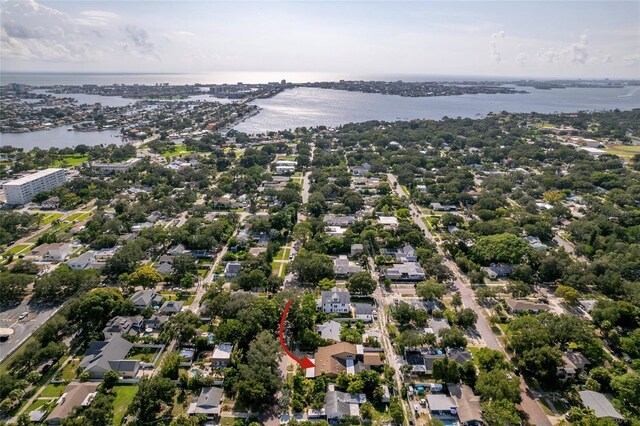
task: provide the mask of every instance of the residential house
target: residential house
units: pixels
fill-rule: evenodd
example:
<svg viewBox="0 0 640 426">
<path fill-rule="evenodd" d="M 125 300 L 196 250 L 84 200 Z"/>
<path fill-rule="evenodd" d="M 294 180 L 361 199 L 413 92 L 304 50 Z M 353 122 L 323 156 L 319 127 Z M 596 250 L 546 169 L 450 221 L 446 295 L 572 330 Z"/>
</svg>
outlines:
<svg viewBox="0 0 640 426">
<path fill-rule="evenodd" d="M 454 205 L 444 205 L 440 203 L 436 202 L 432 202 L 434 203 L 430 203 L 430 208 L 435 211 L 456 211 L 458 208 Z"/>
<path fill-rule="evenodd" d="M 137 335 L 143 328 L 143 322 L 144 318 L 141 316 L 131 316 L 127 317 L 123 316 L 116 316 L 107 322 L 106 326 L 103 330 L 104 339 L 109 340 L 115 336 L 130 335 Z"/>
<path fill-rule="evenodd" d="M 565 380 L 570 380 L 574 379 L 583 372 L 592 363 L 581 353 L 570 349 L 565 351 L 562 357 L 563 365 L 557 369 L 557 374 L 560 379 Z"/>
<path fill-rule="evenodd" d="M 215 420 L 219 419 L 221 411 L 223 395 L 223 389 L 218 387 L 203 387 L 197 399 L 189 405 L 187 412 L 189 416 L 201 415 L 205 415 L 208 420 Z"/>
<path fill-rule="evenodd" d="M 158 314 L 165 315 L 171 315 L 175 314 L 179 312 L 183 309 L 184 302 L 175 300 L 167 300 L 163 304 L 157 312 Z"/>
<path fill-rule="evenodd" d="M 32 423 L 42 423 L 45 419 L 47 415 L 47 411 L 45 410 L 37 409 L 39 410 L 34 410 L 29 412 L 29 421 Z"/>
<path fill-rule="evenodd" d="M 355 317 L 360 320 L 364 322 L 373 322 L 374 318 L 374 310 L 373 306 L 368 303 L 353 303 L 352 305 L 355 313 Z"/>
<path fill-rule="evenodd" d="M 55 209 L 59 208 L 60 204 L 60 200 L 59 197 L 54 196 L 49 198 L 41 203 L 40 205 L 42 209 Z"/>
<path fill-rule="evenodd" d="M 499 264 L 493 263 L 489 265 L 491 266 L 481 268 L 487 275 L 491 279 L 495 279 L 509 276 L 513 270 L 509 265 L 505 264 Z"/>
<path fill-rule="evenodd" d="M 107 371 L 113 370 L 121 376 L 126 378 L 135 377 L 140 367 L 140 361 L 136 360 L 127 360 L 126 357 L 133 346 L 133 344 L 119 336 L 114 336 L 108 341 L 95 341 L 91 342 L 82 360 L 79 364 L 80 368 L 89 373 L 90 377 L 96 379 L 102 379 Z"/>
<path fill-rule="evenodd" d="M 145 333 L 157 333 L 161 331 L 162 325 L 169 319 L 165 316 L 152 315 L 150 318 L 143 320 L 144 330 Z"/>
<path fill-rule="evenodd" d="M 403 281 L 416 282 L 423 281 L 426 276 L 422 267 L 416 262 L 406 262 L 398 264 L 393 264 L 393 266 L 387 269 L 384 277 L 393 281 Z"/>
<path fill-rule="evenodd" d="M 463 349 L 457 348 L 447 348 L 446 353 L 447 358 L 461 365 L 469 361 L 473 361 L 473 354 L 469 351 Z"/>
<path fill-rule="evenodd" d="M 532 236 L 526 236 L 528 237 L 524 237 L 525 242 L 529 244 L 532 249 L 539 251 L 543 251 L 548 249 L 548 246 L 542 243 L 539 238 Z"/>
<path fill-rule="evenodd" d="M 353 257 L 360 255 L 363 252 L 364 248 L 362 244 L 352 244 L 350 250 L 350 256 Z"/>
<path fill-rule="evenodd" d="M 431 416 L 456 416 L 457 408 L 455 403 L 452 398 L 446 395 L 442 394 L 428 394 L 426 397 L 428 408 L 429 406 L 429 412 Z"/>
<path fill-rule="evenodd" d="M 52 425 L 60 425 L 73 411 L 76 407 L 88 405 L 96 394 L 100 382 L 86 382 L 82 383 L 78 382 L 72 382 L 67 385 L 62 394 L 58 399 L 55 406 L 47 418 L 47 424 Z"/>
<path fill-rule="evenodd" d="M 163 300 L 162 295 L 151 289 L 145 290 L 140 290 L 134 293 L 130 298 L 137 310 L 141 311 L 145 309 L 150 306 L 154 307 L 159 307 L 162 303 Z"/>
<path fill-rule="evenodd" d="M 180 362 L 179 366 L 182 367 L 190 367 L 193 363 L 195 356 L 196 352 L 195 349 L 188 348 L 184 348 L 180 350 L 179 354 Z"/>
<path fill-rule="evenodd" d="M 391 230 L 396 229 L 399 223 L 397 218 L 393 216 L 379 216 L 378 219 L 378 223 L 382 225 L 384 229 L 389 229 Z"/>
<path fill-rule="evenodd" d="M 183 244 L 179 244 L 170 248 L 167 252 L 168 255 L 173 257 L 177 256 L 181 254 L 190 252 Z"/>
<path fill-rule="evenodd" d="M 331 215 L 325 215 L 323 218 L 323 222 L 330 226 L 336 226 L 345 227 L 354 224 L 356 220 L 355 216 Z"/>
<path fill-rule="evenodd" d="M 444 318 L 439 319 L 435 318 L 429 318 L 428 321 L 429 328 L 430 328 L 432 333 L 438 336 L 441 330 L 447 329 L 451 328 L 447 320 Z M 438 338 L 439 341 L 439 336 Z"/>
<path fill-rule="evenodd" d="M 354 274 L 361 271 L 361 267 L 355 264 L 348 259 L 346 255 L 340 255 L 338 258 L 334 259 L 334 272 L 337 278 L 349 278 Z"/>
<path fill-rule="evenodd" d="M 579 397 L 583 406 L 592 410 L 597 418 L 607 418 L 619 423 L 624 422 L 624 417 L 620 414 L 606 397 L 606 396 L 598 392 L 588 390 L 578 391 Z"/>
<path fill-rule="evenodd" d="M 390 256 L 394 257 L 397 261 L 401 263 L 408 262 L 417 262 L 417 256 L 414 248 L 409 244 L 407 244 L 401 248 L 397 249 L 381 249 L 380 252 L 383 255 Z"/>
<path fill-rule="evenodd" d="M 215 348 L 211 358 L 213 368 L 224 369 L 228 367 L 230 363 L 231 355 L 233 348 L 233 344 L 229 343 L 220 343 Z"/>
<path fill-rule="evenodd" d="M 325 313 L 346 314 L 350 312 L 351 305 L 350 298 L 350 293 L 347 291 L 341 291 L 336 288 L 330 291 L 322 291 L 321 293 L 320 306 Z"/>
<path fill-rule="evenodd" d="M 456 411 L 459 421 L 462 426 L 477 426 L 485 424 L 483 418 L 480 397 L 474 394 L 472 388 L 467 385 L 461 384 L 453 384 L 451 383 L 447 385 L 449 393 L 456 407 Z"/>
<path fill-rule="evenodd" d="M 506 302 L 509 308 L 512 313 L 537 313 L 545 311 L 550 311 L 549 306 L 545 304 L 530 302 L 526 300 L 518 299 L 508 299 Z"/>
<path fill-rule="evenodd" d="M 315 366 L 312 370 L 312 377 L 317 377 L 323 375 L 335 378 L 341 373 L 354 374 L 372 367 L 378 367 L 382 365 L 382 361 L 380 357 L 380 352 L 373 350 L 365 352 L 363 345 L 357 345 L 345 342 L 318 348 L 314 360 Z"/>
<path fill-rule="evenodd" d="M 339 226 L 328 226 L 325 228 L 325 232 L 328 236 L 332 236 L 342 238 L 347 230 L 347 228 Z"/>
<path fill-rule="evenodd" d="M 235 261 L 229 261 L 225 266 L 224 273 L 225 279 L 230 280 L 234 279 L 239 273 L 242 267 L 241 262 Z"/>
<path fill-rule="evenodd" d="M 95 260 L 95 252 L 90 250 L 82 254 L 67 261 L 66 263 L 69 268 L 73 270 L 83 270 L 88 268 Z"/>
<path fill-rule="evenodd" d="M 72 252 L 72 248 L 70 244 L 58 243 L 54 243 L 52 244 L 42 244 L 30 252 L 32 256 L 40 258 L 44 261 L 54 261 L 61 262 L 65 260 Z"/>
<path fill-rule="evenodd" d="M 328 340 L 332 340 L 336 342 L 341 342 L 340 333 L 342 324 L 333 320 L 331 320 L 316 326 L 318 332 L 322 338 Z"/>
<path fill-rule="evenodd" d="M 351 171 L 354 176 L 362 176 L 370 172 L 371 168 L 371 165 L 366 162 L 359 166 L 355 166 L 351 167 Z"/>
<path fill-rule="evenodd" d="M 333 422 L 338 421 L 346 417 L 353 417 L 360 418 L 360 405 L 364 404 L 367 400 L 365 394 L 351 394 L 344 392 L 333 390 L 328 390 L 325 395 L 325 407 L 324 405 L 326 419 Z"/>
</svg>

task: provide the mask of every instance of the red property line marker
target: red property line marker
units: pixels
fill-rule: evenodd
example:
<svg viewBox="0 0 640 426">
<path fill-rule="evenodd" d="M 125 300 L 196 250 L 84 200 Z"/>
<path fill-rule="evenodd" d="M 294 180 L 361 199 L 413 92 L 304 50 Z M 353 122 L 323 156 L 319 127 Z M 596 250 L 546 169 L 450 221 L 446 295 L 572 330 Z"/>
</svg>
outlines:
<svg viewBox="0 0 640 426">
<path fill-rule="evenodd" d="M 315 367 L 315 365 L 306 355 L 301 359 L 296 357 L 286 346 L 284 339 L 284 327 L 286 318 L 290 308 L 293 302 L 289 300 L 286 305 L 284 309 L 283 314 L 281 318 L 279 332 L 279 337 L 281 345 L 283 349 L 288 356 L 299 364 L 304 369 Z"/>
</svg>

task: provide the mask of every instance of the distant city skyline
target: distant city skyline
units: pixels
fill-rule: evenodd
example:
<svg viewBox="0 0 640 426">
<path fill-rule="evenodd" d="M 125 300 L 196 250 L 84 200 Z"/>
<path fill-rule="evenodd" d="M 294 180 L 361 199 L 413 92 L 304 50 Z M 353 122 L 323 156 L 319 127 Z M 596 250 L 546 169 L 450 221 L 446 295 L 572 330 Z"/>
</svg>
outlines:
<svg viewBox="0 0 640 426">
<path fill-rule="evenodd" d="M 348 75 L 443 75 L 551 78 L 640 78 L 640 1 L 502 2 L 475 1 L 467 2 L 339 2 L 312 1 L 292 2 L 237 2 L 61 1 L 1 0 L 0 5 L 0 71 L 7 72 L 197 73 L 219 72 L 328 73 Z"/>
</svg>

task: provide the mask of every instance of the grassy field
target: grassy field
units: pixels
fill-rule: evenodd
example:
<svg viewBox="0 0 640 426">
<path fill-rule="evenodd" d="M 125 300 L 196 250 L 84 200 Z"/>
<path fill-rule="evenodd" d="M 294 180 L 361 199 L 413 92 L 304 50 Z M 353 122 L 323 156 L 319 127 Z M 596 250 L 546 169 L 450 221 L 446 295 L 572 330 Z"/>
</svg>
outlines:
<svg viewBox="0 0 640 426">
<path fill-rule="evenodd" d="M 122 386 L 115 386 L 114 389 L 116 396 L 114 402 L 114 425 L 118 426 L 121 424 L 124 417 L 129 406 L 132 402 L 135 395 L 138 389 L 138 386 L 128 386 L 124 385 Z"/>
<path fill-rule="evenodd" d="M 278 252 L 275 257 L 275 260 L 288 260 L 290 252 L 290 248 L 286 247 L 288 248 L 281 248 Z"/>
<path fill-rule="evenodd" d="M 25 251 L 33 245 L 29 244 L 20 244 L 15 246 L 3 253 L 5 255 L 17 255 Z"/>
<path fill-rule="evenodd" d="M 79 358 L 75 358 L 75 359 L 67 364 L 64 368 L 61 375 L 61 379 L 69 381 L 73 380 L 76 376 L 76 370 L 80 360 Z"/>
<path fill-rule="evenodd" d="M 43 226 L 52 222 L 58 219 L 63 216 L 61 213 L 48 213 L 43 215 L 42 220 L 41 218 L 38 225 Z"/>
<path fill-rule="evenodd" d="M 52 167 L 73 167 L 88 161 L 88 156 L 79 154 L 74 154 L 70 155 L 67 155 L 62 158 L 57 160 L 53 163 Z"/>
<path fill-rule="evenodd" d="M 40 397 L 59 397 L 63 392 L 66 386 L 66 384 L 62 383 L 60 384 L 51 384 L 47 385 L 40 395 Z"/>
<path fill-rule="evenodd" d="M 162 156 L 166 158 L 169 157 L 183 156 L 188 154 L 194 151 L 181 144 L 176 144 L 172 149 L 163 153 Z"/>
<path fill-rule="evenodd" d="M 626 145 L 609 145 L 604 149 L 610 154 L 617 155 L 623 157 L 630 158 L 637 154 L 640 154 L 640 145 L 632 145 L 634 146 Z"/>
<path fill-rule="evenodd" d="M 278 275 L 279 273 L 281 262 L 275 262 L 275 260 L 272 264 L 272 274 L 274 275 Z"/>
<path fill-rule="evenodd" d="M 40 399 L 36 399 L 30 406 L 26 408 L 25 413 L 28 413 L 27 414 L 32 411 L 37 410 L 46 405 L 51 404 L 47 407 L 43 407 L 48 411 L 55 404 L 55 400 Z"/>
<path fill-rule="evenodd" d="M 70 222 L 77 221 L 79 222 L 91 216 L 91 212 L 78 212 L 70 215 L 64 220 Z"/>
</svg>

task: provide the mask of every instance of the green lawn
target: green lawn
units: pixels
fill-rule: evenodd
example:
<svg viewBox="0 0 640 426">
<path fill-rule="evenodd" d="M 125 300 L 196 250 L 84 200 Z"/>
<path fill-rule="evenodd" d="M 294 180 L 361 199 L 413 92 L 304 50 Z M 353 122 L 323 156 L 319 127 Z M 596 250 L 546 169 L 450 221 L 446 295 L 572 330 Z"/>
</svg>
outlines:
<svg viewBox="0 0 640 426">
<path fill-rule="evenodd" d="M 272 274 L 274 275 L 278 275 L 279 273 L 281 262 L 275 262 L 275 260 L 272 264 Z"/>
<path fill-rule="evenodd" d="M 640 146 L 636 145 L 610 145 L 605 148 L 607 153 L 624 157 L 630 158 L 637 154 L 640 154 Z"/>
<path fill-rule="evenodd" d="M 74 154 L 70 155 L 67 155 L 62 158 L 57 160 L 53 163 L 52 167 L 73 167 L 88 161 L 88 156 L 79 154 Z"/>
<path fill-rule="evenodd" d="M 7 255 L 12 255 L 10 254 L 17 255 L 21 253 L 21 252 L 25 251 L 33 245 L 30 244 L 18 244 L 20 245 L 16 245 L 2 254 Z"/>
<path fill-rule="evenodd" d="M 58 219 L 64 215 L 60 213 L 48 213 L 50 214 L 45 214 L 43 218 L 39 221 L 39 225 L 42 226 L 50 223 Z"/>
<path fill-rule="evenodd" d="M 47 385 L 40 395 L 40 397 L 59 397 L 63 392 L 66 387 L 66 384 L 62 383 L 60 384 L 51 384 Z"/>
<path fill-rule="evenodd" d="M 129 406 L 132 402 L 135 395 L 138 389 L 138 386 L 131 386 L 124 385 L 120 386 L 116 386 L 113 388 L 116 394 L 114 402 L 114 425 L 118 426 L 121 424 Z"/>
<path fill-rule="evenodd" d="M 275 257 L 275 260 L 288 260 L 290 252 L 290 248 L 286 247 L 288 248 L 281 248 L 278 252 Z"/>
<path fill-rule="evenodd" d="M 61 375 L 61 379 L 69 381 L 73 380 L 76 376 L 76 370 L 80 360 L 77 358 L 67 364 L 63 369 Z"/>
<path fill-rule="evenodd" d="M 400 186 L 402 190 L 406 196 L 409 196 L 409 191 L 405 185 L 400 185 Z"/>
<path fill-rule="evenodd" d="M 91 212 L 78 212 L 70 215 L 64 220 L 70 222 L 77 221 L 79 222 L 91 216 Z"/>
<path fill-rule="evenodd" d="M 168 157 L 183 156 L 195 151 L 191 150 L 183 145 L 181 144 L 176 144 L 172 149 L 163 153 L 162 156 L 166 158 Z"/>
<path fill-rule="evenodd" d="M 295 161 L 297 157 L 296 155 L 290 155 L 292 156 L 287 156 L 279 157 L 278 160 L 291 161 Z"/>
<path fill-rule="evenodd" d="M 40 409 L 42 407 L 46 410 L 49 411 L 49 410 L 53 405 L 57 401 L 53 400 L 41 399 L 36 399 L 30 406 L 26 408 L 25 413 L 29 413 L 32 411 Z M 50 405 L 48 407 L 44 407 L 42 406 L 48 405 Z"/>
</svg>

